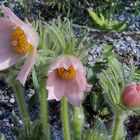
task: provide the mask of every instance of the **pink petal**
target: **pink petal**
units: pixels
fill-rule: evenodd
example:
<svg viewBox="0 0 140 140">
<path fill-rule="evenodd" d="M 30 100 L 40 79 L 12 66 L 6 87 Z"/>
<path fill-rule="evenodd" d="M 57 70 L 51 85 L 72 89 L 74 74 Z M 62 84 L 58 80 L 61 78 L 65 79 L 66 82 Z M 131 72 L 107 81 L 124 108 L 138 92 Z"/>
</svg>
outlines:
<svg viewBox="0 0 140 140">
<path fill-rule="evenodd" d="M 8 33 L 4 33 L 4 34 L 0 32 L 0 47 L 1 49 L 7 47 L 11 47 L 12 46 L 12 42 L 10 36 L 12 35 Z M 0 51 L 1 51 L 1 50 L 0 49 Z"/>
<path fill-rule="evenodd" d="M 80 106 L 82 101 L 84 97 L 84 92 L 80 92 L 80 90 L 77 94 L 77 92 L 67 95 L 67 99 L 71 104 L 76 106 Z"/>
<path fill-rule="evenodd" d="M 48 74 L 53 71 L 53 70 L 57 68 L 64 67 L 66 69 L 68 69 L 70 65 L 73 65 L 75 70 L 79 71 L 84 74 L 86 74 L 85 69 L 82 64 L 80 60 L 73 56 L 67 55 L 62 55 L 64 56 L 60 56 L 51 66 L 49 72 L 48 70 Z"/>
<path fill-rule="evenodd" d="M 67 68 L 65 69 L 69 68 L 70 64 L 71 66 L 72 64 L 67 58 L 67 56 L 63 55 L 64 56 L 59 56 L 56 60 L 55 62 L 54 60 L 54 62 L 51 66 L 48 72 L 48 74 L 55 70 L 56 69 L 62 67 Z"/>
<path fill-rule="evenodd" d="M 48 95 L 47 100 L 51 100 L 56 99 L 54 100 L 58 101 L 61 99 L 57 98 L 56 94 L 55 96 L 54 87 L 52 85 L 51 87 L 47 87 L 48 93 Z"/>
<path fill-rule="evenodd" d="M 92 87 L 92 85 L 88 84 L 86 78 L 87 77 L 83 74 L 79 72 L 76 74 L 76 79 L 80 89 L 82 89 L 80 90 L 86 92 L 90 92 L 90 91 Z"/>
<path fill-rule="evenodd" d="M 140 95 L 140 83 L 138 83 L 136 87 L 138 92 L 139 92 Z"/>
<path fill-rule="evenodd" d="M 31 44 L 36 48 L 38 47 L 39 43 L 39 38 L 38 34 L 35 29 L 34 29 L 30 23 L 26 24 L 24 24 L 26 23 L 22 24 L 21 28 L 24 32 L 27 38 L 27 41 Z"/>
<path fill-rule="evenodd" d="M 65 93 L 66 91 L 66 96 L 69 102 L 74 105 L 79 106 L 80 105 L 84 95 L 84 91 L 81 91 L 81 89 L 78 84 L 75 78 L 65 81 L 66 86 Z"/>
<path fill-rule="evenodd" d="M 0 41 L 7 40 L 11 40 L 11 35 L 12 31 L 8 31 L 10 32 L 3 32 L 5 33 L 1 32 L 0 33 Z"/>
<path fill-rule="evenodd" d="M 65 90 L 65 81 L 58 77 L 58 75 L 55 69 L 48 77 L 47 83 L 46 87 L 48 91 L 48 100 L 55 99 L 55 100 L 59 100 L 64 96 Z"/>
<path fill-rule="evenodd" d="M 14 26 L 11 21 L 10 21 L 7 19 L 1 17 L 0 20 L 0 48 L 5 47 L 3 48 L 8 47 L 12 46 L 11 45 L 11 35 L 13 31 L 13 26 Z"/>
<path fill-rule="evenodd" d="M 9 30 L 13 30 L 13 27 L 16 25 L 9 20 L 9 19 L 2 17 L 0 17 L 0 32 L 4 31 L 2 32 L 7 31 L 9 32 Z"/>
<path fill-rule="evenodd" d="M 5 49 L 1 48 L 0 53 L 0 70 L 4 70 L 10 67 L 15 64 L 19 61 L 23 59 L 24 57 L 24 56 L 13 52 L 12 49 L 4 48 Z"/>
<path fill-rule="evenodd" d="M 76 106 L 80 106 L 82 100 L 83 100 L 85 90 L 87 93 L 87 88 L 89 93 L 89 89 L 91 89 L 91 86 L 88 85 L 86 81 L 86 79 L 84 75 L 79 73 L 80 74 L 78 74 L 72 79 L 65 81 L 66 87 L 66 91 L 65 89 L 66 95 L 66 96 L 69 102 L 74 105 Z"/>
<path fill-rule="evenodd" d="M 1 59 L 6 56 L 6 57 L 10 56 L 8 55 L 11 54 L 15 55 L 16 53 L 11 49 L 13 48 L 8 47 L 4 47 L 0 49 L 0 57 Z M 3 57 L 2 55 L 3 53 Z"/>
<path fill-rule="evenodd" d="M 76 70 L 85 75 L 86 75 L 86 72 L 84 67 L 81 61 L 79 61 L 81 60 L 74 56 L 70 56 L 69 54 L 68 59 L 70 60 L 72 65 L 74 66 L 75 70 Z"/>
<path fill-rule="evenodd" d="M 8 48 L 13 49 L 9 47 L 11 47 L 11 40 L 6 39 L 8 40 L 5 39 L 3 40 L 0 39 L 0 49 L 4 48 L 4 49 Z M 2 53 L 1 49 L 0 52 L 1 53 Z"/>
<path fill-rule="evenodd" d="M 18 75 L 16 79 L 17 80 L 19 80 L 23 86 L 24 86 L 28 75 L 31 70 L 31 69 L 35 62 L 36 56 L 36 49 L 34 49 L 34 52 L 28 54 L 28 55 L 22 68 L 21 69 L 21 70 Z"/>
<path fill-rule="evenodd" d="M 137 84 L 130 84 L 132 85 L 127 85 L 124 89 L 122 93 L 123 93 L 122 97 L 122 101 L 124 105 L 125 106 L 129 108 L 140 106 L 140 92 L 139 92 Z"/>
<path fill-rule="evenodd" d="M 92 88 L 92 85 L 88 84 L 87 84 L 86 88 L 86 92 L 90 92 Z"/>
<path fill-rule="evenodd" d="M 11 58 L 12 57 L 16 55 L 16 54 L 11 48 L 7 47 L 4 48 L 3 46 L 0 51 L 0 58 L 1 64 L 3 61 L 7 61 L 6 60 Z"/>
<path fill-rule="evenodd" d="M 80 91 L 86 91 L 87 83 L 85 75 L 81 74 L 83 73 L 77 72 L 76 76 L 76 80 L 78 84 L 80 89 L 82 90 Z"/>
<path fill-rule="evenodd" d="M 72 65 L 71 59 L 70 59 L 68 55 L 64 56 L 63 56 L 60 61 L 59 63 L 59 67 L 65 67 L 63 68 L 68 69 L 70 65 Z"/>
<path fill-rule="evenodd" d="M 68 80 L 64 80 L 66 85 L 66 87 L 65 91 L 67 94 L 68 95 L 74 93 L 79 92 L 81 89 L 78 84 L 75 77 L 73 78 Z"/>
<path fill-rule="evenodd" d="M 23 22 L 12 12 L 10 8 L 6 7 L 3 5 L 2 4 L 1 8 L 3 11 L 5 16 L 6 16 L 14 23 L 16 23 L 16 25 L 20 25 L 19 26 L 23 24 Z"/>
</svg>

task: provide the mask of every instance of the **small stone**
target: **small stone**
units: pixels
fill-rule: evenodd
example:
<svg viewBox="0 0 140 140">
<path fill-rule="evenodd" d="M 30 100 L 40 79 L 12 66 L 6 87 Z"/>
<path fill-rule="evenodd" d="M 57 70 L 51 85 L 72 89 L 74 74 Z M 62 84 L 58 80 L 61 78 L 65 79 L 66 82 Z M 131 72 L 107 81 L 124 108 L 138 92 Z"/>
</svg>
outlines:
<svg viewBox="0 0 140 140">
<path fill-rule="evenodd" d="M 0 109 L 0 117 L 3 113 Z"/>
<path fill-rule="evenodd" d="M 23 124 L 22 120 L 19 120 L 19 124 L 23 125 L 21 124 Z"/>
<path fill-rule="evenodd" d="M 13 98 L 11 98 L 10 100 L 10 104 L 11 102 L 12 104 L 15 103 L 15 99 Z"/>
</svg>

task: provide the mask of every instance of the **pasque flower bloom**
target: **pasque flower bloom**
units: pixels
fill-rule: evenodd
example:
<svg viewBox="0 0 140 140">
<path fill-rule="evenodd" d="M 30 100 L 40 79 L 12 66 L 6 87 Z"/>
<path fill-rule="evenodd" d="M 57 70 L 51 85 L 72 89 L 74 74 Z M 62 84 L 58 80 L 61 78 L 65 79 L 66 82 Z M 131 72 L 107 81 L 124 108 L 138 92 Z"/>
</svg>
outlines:
<svg viewBox="0 0 140 140">
<path fill-rule="evenodd" d="M 24 86 L 27 77 L 35 61 L 36 57 L 37 45 L 38 47 L 39 42 L 39 38 L 37 32 L 33 29 L 31 24 L 29 23 L 25 23 L 18 18 L 8 7 L 2 6 L 1 5 L 1 9 L 2 9 L 4 13 L 4 17 L 0 17 L 0 71 L 8 68 L 22 60 L 25 59 L 25 62 L 18 75 L 16 79 L 19 80 Z"/>
<path fill-rule="evenodd" d="M 127 85 L 124 89 L 122 93 L 122 101 L 124 105 L 125 106 L 129 108 L 131 108 L 135 107 L 140 106 L 140 83 L 138 84 L 132 83 L 134 84 Z"/>
<path fill-rule="evenodd" d="M 54 99 L 58 100 L 62 100 L 61 99 L 64 95 L 70 103 L 76 106 L 79 106 L 84 96 L 84 92 L 88 92 L 90 91 L 92 86 L 87 84 L 86 75 L 85 69 L 84 68 L 80 60 L 77 58 L 73 56 L 67 55 L 62 55 L 64 56 L 60 56 L 51 66 L 48 72 L 48 78 L 46 87 L 48 91 L 48 100 Z"/>
</svg>

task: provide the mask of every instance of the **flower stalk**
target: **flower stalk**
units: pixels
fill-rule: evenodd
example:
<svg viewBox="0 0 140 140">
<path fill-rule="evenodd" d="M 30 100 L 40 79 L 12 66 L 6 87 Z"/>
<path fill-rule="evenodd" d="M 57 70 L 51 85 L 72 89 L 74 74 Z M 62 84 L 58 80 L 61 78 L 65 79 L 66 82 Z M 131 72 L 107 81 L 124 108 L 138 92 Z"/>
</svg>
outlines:
<svg viewBox="0 0 140 140">
<path fill-rule="evenodd" d="M 39 85 L 39 83 L 35 69 L 33 67 L 32 72 L 32 77 L 35 90 L 38 98 L 39 98 L 40 104 L 41 119 L 42 123 L 43 130 L 45 139 L 49 139 L 50 140 L 50 132 L 48 124 L 49 124 L 48 121 L 48 114 L 47 103 L 46 98 L 47 100 L 46 85 L 46 80 L 45 78 L 41 78 L 40 81 L 41 81 L 41 85 Z"/>
<path fill-rule="evenodd" d="M 26 104 L 24 100 L 23 91 L 21 90 L 22 88 L 20 84 L 17 80 L 14 80 L 12 83 L 14 89 L 18 104 L 20 110 L 21 118 L 23 122 L 24 126 L 24 128 L 27 128 L 28 127 L 28 123 L 30 123 L 30 119 L 28 113 L 27 114 Z"/>
<path fill-rule="evenodd" d="M 47 105 L 47 101 L 45 100 L 47 100 L 46 85 L 46 79 L 44 78 L 42 79 L 41 80 L 41 97 L 40 102 L 41 112 L 41 116 L 42 124 L 45 136 L 46 139 L 50 140 L 50 133 L 48 123 L 49 125 L 48 120 L 48 114 Z"/>
<path fill-rule="evenodd" d="M 116 114 L 115 118 L 114 123 L 113 133 L 112 140 L 116 140 L 121 139 L 124 137 L 124 132 L 123 123 L 125 115 L 121 114 Z"/>
<path fill-rule="evenodd" d="M 61 111 L 62 123 L 63 129 L 64 139 L 66 140 L 70 140 L 70 136 L 69 125 L 68 115 L 67 108 L 67 104 L 66 97 L 63 97 L 61 103 Z"/>
<path fill-rule="evenodd" d="M 71 136 L 75 139 L 73 140 L 81 140 L 82 133 L 81 135 L 84 123 L 84 113 L 81 105 L 80 107 L 79 107 L 72 107 L 73 112 L 72 113 L 71 122 L 72 126 L 71 124 L 72 128 L 72 130 L 73 134 L 72 132 L 73 136 Z"/>
</svg>

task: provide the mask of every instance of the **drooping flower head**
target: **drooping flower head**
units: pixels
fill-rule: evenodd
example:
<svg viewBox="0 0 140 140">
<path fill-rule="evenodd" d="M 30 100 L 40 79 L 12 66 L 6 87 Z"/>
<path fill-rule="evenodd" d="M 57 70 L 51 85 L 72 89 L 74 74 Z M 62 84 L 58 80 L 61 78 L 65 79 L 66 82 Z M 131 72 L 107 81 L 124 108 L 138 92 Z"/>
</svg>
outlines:
<svg viewBox="0 0 140 140">
<path fill-rule="evenodd" d="M 51 66 L 48 72 L 48 78 L 46 87 L 48 90 L 48 100 L 56 99 L 57 100 L 61 100 L 64 95 L 70 103 L 74 105 L 79 106 L 84 96 L 84 92 L 88 92 L 90 91 L 92 86 L 87 84 L 86 75 L 86 73 L 84 67 L 79 59 L 73 56 L 67 55 L 62 55 L 64 56 L 60 56 Z"/>
<path fill-rule="evenodd" d="M 35 31 L 30 23 L 25 23 L 18 18 L 8 7 L 2 6 L 1 5 L 1 9 L 2 9 L 4 13 L 4 17 L 0 17 L 0 71 L 8 68 L 22 60 L 25 59 L 25 62 L 18 75 L 16 79 L 19 80 L 24 86 L 27 77 L 35 61 L 37 47 L 39 43 L 39 38 L 37 32 Z"/>
<path fill-rule="evenodd" d="M 129 108 L 132 108 L 140 106 L 140 83 L 138 84 L 132 83 L 134 84 L 127 85 L 124 89 L 122 93 L 122 101 L 124 105 L 125 106 Z"/>
</svg>

